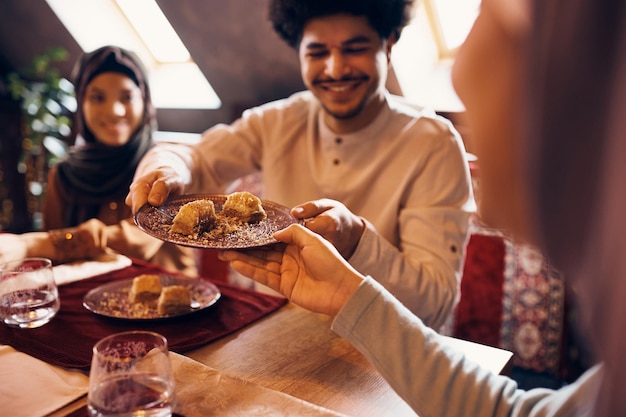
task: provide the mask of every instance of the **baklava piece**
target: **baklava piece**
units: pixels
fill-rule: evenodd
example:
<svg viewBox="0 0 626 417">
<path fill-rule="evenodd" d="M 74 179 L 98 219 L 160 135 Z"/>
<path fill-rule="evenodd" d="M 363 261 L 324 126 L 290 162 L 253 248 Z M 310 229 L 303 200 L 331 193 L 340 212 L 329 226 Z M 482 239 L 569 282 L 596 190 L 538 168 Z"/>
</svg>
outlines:
<svg viewBox="0 0 626 417">
<path fill-rule="evenodd" d="M 129 300 L 133 303 L 156 300 L 159 296 L 162 290 L 161 281 L 159 275 L 146 274 L 137 276 L 133 279 L 131 288 L 129 294 Z"/>
<path fill-rule="evenodd" d="M 191 292 L 188 287 L 181 285 L 174 285 L 170 286 L 167 286 L 162 289 L 157 306 L 157 311 L 159 315 L 172 315 L 187 312 L 191 310 Z"/>
<path fill-rule="evenodd" d="M 268 216 L 263 208 L 261 200 L 252 193 L 245 191 L 232 193 L 228 196 L 222 208 L 222 212 L 227 216 L 236 218 L 245 223 L 256 223 L 264 219 Z"/>
<path fill-rule="evenodd" d="M 189 202 L 180 207 L 179 211 L 174 218 L 170 233 L 177 233 L 195 236 L 209 229 L 216 220 L 214 204 L 211 200 L 204 199 Z"/>
</svg>

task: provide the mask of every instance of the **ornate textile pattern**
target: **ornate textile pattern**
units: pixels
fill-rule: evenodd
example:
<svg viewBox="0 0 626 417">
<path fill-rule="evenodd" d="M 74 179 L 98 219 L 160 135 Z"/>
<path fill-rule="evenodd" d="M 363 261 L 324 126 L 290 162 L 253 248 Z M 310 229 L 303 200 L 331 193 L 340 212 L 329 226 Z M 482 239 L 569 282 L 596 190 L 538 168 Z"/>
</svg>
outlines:
<svg viewBox="0 0 626 417">
<path fill-rule="evenodd" d="M 521 368 L 558 375 L 560 370 L 561 346 L 563 334 L 564 295 L 564 286 L 561 274 L 555 270 L 537 249 L 529 245 L 513 244 L 509 241 L 507 245 L 507 253 L 504 272 L 504 283 L 502 304 L 501 347 L 516 352 L 512 364 Z"/>
<path fill-rule="evenodd" d="M 562 367 L 567 365 L 563 350 L 564 330 L 565 290 L 562 276 L 535 247 L 514 242 L 499 231 L 474 225 L 466 247 L 460 299 L 452 320 L 452 336 L 509 350 L 514 352 L 513 367 L 553 376 L 560 380 L 563 371 Z"/>
</svg>

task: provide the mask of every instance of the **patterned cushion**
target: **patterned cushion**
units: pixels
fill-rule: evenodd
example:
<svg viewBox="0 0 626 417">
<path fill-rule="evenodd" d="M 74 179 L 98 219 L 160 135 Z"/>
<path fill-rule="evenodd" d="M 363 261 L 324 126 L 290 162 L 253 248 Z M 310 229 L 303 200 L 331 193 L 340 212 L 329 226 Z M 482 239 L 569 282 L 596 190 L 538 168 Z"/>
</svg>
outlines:
<svg viewBox="0 0 626 417">
<path fill-rule="evenodd" d="M 555 375 L 560 375 L 560 370 L 563 334 L 565 293 L 562 275 L 552 267 L 540 251 L 530 245 L 509 243 L 509 254 L 504 272 L 503 307 L 501 334 L 501 347 L 515 352 L 513 365 L 539 372 L 545 372 Z"/>
<path fill-rule="evenodd" d="M 529 245 L 515 243 L 500 233 L 478 229 L 471 234 L 467 244 L 461 288 L 461 296 L 453 317 L 453 336 L 514 351 L 513 366 L 539 373 L 546 373 L 560 378 L 561 374 L 565 299 L 563 277 L 536 248 Z"/>
</svg>

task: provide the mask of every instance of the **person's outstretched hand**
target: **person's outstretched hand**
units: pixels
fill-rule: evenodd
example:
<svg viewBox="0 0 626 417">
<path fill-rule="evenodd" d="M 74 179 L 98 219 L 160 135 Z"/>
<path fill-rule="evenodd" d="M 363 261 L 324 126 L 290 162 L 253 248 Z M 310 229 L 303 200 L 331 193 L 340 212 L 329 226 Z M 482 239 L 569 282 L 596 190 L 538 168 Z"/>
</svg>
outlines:
<svg viewBox="0 0 626 417">
<path fill-rule="evenodd" d="M 173 169 L 169 167 L 161 167 L 149 173 L 135 179 L 130 186 L 129 192 L 125 200 L 126 204 L 131 208 L 134 215 L 144 204 L 149 203 L 154 206 L 160 206 L 166 201 L 170 194 L 179 194 L 184 190 L 183 181 L 179 174 Z"/>
<path fill-rule="evenodd" d="M 305 219 L 305 224 L 307 228 L 319 234 L 334 245 L 342 256 L 346 259 L 350 258 L 356 249 L 365 228 L 365 223 L 361 218 L 350 211 L 345 205 L 338 201 L 325 198 L 304 203 L 292 208 L 291 212 L 293 216 L 299 219 Z"/>
<path fill-rule="evenodd" d="M 364 277 L 345 261 L 331 244 L 315 233 L 299 225 L 294 224 L 285 229 L 274 234 L 275 238 L 287 245 L 278 245 L 272 249 L 221 252 L 220 258 L 230 262 L 233 268 L 240 273 L 283 294 L 293 302 L 315 312 L 327 314 L 334 317 L 359 286 Z"/>
</svg>

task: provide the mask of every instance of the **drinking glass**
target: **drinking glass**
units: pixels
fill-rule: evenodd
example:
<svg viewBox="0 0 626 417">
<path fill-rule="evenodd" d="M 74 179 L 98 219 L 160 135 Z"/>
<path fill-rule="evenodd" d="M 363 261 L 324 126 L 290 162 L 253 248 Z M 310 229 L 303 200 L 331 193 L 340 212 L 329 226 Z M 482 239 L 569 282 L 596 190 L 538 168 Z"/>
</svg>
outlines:
<svg viewBox="0 0 626 417">
<path fill-rule="evenodd" d="M 168 351 L 167 339 L 160 334 L 148 331 L 129 331 L 110 335 L 100 340 L 93 347 L 92 360 L 89 378 L 88 408 L 90 416 L 107 417 L 164 417 L 172 415 L 174 396 L 174 379 Z"/>
<path fill-rule="evenodd" d="M 54 279 L 51 260 L 44 258 L 27 258 L 20 260 L 0 264 L 0 319 L 6 324 L 12 327 L 25 328 L 37 328 L 49 322 L 56 314 L 60 308 L 60 304 L 57 287 Z"/>
</svg>

